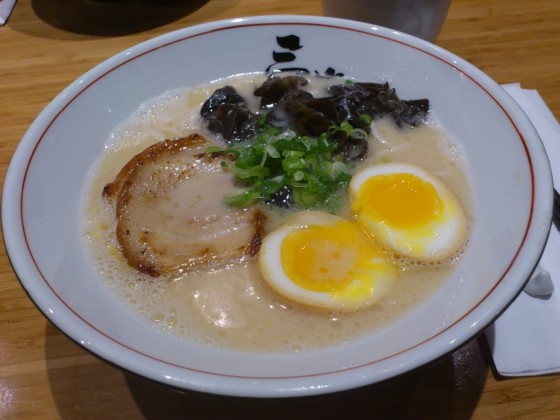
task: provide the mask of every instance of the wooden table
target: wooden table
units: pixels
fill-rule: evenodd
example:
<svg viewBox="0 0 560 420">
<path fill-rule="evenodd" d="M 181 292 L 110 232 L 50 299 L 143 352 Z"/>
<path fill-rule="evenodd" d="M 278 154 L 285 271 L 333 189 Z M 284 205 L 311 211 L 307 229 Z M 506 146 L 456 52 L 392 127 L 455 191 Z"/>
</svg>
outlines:
<svg viewBox="0 0 560 420">
<path fill-rule="evenodd" d="M 560 418 L 560 375 L 528 378 L 503 379 L 494 374 L 486 343 L 481 338 L 473 340 L 454 353 L 416 372 L 388 382 L 338 394 L 291 400 L 260 400 L 227 398 L 178 392 L 123 371 L 93 356 L 65 336 L 36 309 L 19 284 L 2 246 L 0 250 L 0 418 L 74 418 L 85 419 L 108 418 L 328 418 L 516 418 Z M 202 22 L 242 16 L 268 14 L 321 15 L 320 0 L 192 0 L 160 2 L 150 6 L 141 1 L 126 5 L 97 7 L 85 0 L 19 0 L 7 25 L 0 28 L 0 179 L 4 179 L 13 152 L 28 126 L 48 102 L 62 89 L 97 63 L 139 42 L 166 32 Z M 500 83 L 521 82 L 523 87 L 538 90 L 556 117 L 560 119 L 560 3 L 556 0 L 511 1 L 507 0 L 453 0 L 446 22 L 437 43 L 474 64 Z"/>
</svg>

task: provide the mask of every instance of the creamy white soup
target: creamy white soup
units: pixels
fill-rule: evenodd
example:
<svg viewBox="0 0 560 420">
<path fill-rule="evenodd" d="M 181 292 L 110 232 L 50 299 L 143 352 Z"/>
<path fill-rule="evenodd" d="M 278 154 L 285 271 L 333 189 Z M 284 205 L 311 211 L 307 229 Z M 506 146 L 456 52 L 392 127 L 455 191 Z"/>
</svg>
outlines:
<svg viewBox="0 0 560 420">
<path fill-rule="evenodd" d="M 106 144 L 106 151 L 94 169 L 85 204 L 84 231 L 94 263 L 106 285 L 127 305 L 154 327 L 166 333 L 207 345 L 255 352 L 297 352 L 342 343 L 385 327 L 429 298 L 452 272 L 460 253 L 440 263 L 419 263 L 403 258 L 398 259 L 399 276 L 388 295 L 368 308 L 351 312 L 342 312 L 305 307 L 276 294 L 262 279 L 256 258 L 247 258 L 242 262 L 203 272 L 190 272 L 174 278 L 154 277 L 139 272 L 128 265 L 119 248 L 115 233 L 115 209 L 102 198 L 102 189 L 134 155 L 158 141 L 182 137 L 194 133 L 202 133 L 211 141 L 221 144 L 202 128 L 200 106 L 217 88 L 227 84 L 234 85 L 240 94 L 249 99 L 254 89 L 266 79 L 263 75 L 246 75 L 241 77 L 222 80 L 196 88 L 168 92 L 141 105 L 133 115 L 114 130 Z M 413 128 L 400 128 L 389 118 L 376 119 L 372 124 L 369 153 L 362 165 L 392 161 L 419 165 L 443 180 L 458 198 L 468 218 L 472 217 L 469 183 L 462 149 L 437 122 L 435 116 L 430 114 L 427 122 Z M 279 225 L 290 211 L 268 210 L 265 233 Z M 313 79 L 309 89 L 319 97 L 332 79 Z M 342 216 L 349 216 L 349 209 L 342 209 Z"/>
</svg>

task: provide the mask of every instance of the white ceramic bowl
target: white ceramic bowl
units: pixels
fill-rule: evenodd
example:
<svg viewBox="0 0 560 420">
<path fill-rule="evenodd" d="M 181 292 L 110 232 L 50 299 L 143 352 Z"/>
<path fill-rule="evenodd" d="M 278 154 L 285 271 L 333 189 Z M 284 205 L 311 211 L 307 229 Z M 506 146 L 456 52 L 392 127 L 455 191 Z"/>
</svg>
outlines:
<svg viewBox="0 0 560 420">
<path fill-rule="evenodd" d="M 317 394 L 352 388 L 390 378 L 438 358 L 479 333 L 498 316 L 519 293 L 539 260 L 550 227 L 552 186 L 549 164 L 542 144 L 530 122 L 516 104 L 495 82 L 465 61 L 433 45 L 410 36 L 368 24 L 318 17 L 272 16 L 218 22 L 187 28 L 148 41 L 106 60 L 70 85 L 45 108 L 26 133 L 12 160 L 4 186 L 2 223 L 9 256 L 25 290 L 44 314 L 72 339 L 101 357 L 128 370 L 176 387 L 227 395 L 271 397 Z M 144 101 L 170 89 L 200 84 L 234 74 L 262 71 L 271 68 L 298 67 L 322 73 L 331 68 L 362 81 L 389 81 L 402 98 L 429 98 L 432 109 L 445 128 L 462 143 L 468 163 L 474 198 L 474 222 L 469 247 L 455 270 L 433 297 L 397 322 L 384 329 L 351 342 L 319 350 L 292 354 L 253 354 L 199 346 L 156 331 L 111 294 L 93 267 L 81 232 L 80 211 L 90 169 L 102 152 L 109 133 Z M 293 62 L 275 63 L 272 52 L 284 52 L 276 36 L 297 35 L 302 48 L 295 50 Z"/>
</svg>

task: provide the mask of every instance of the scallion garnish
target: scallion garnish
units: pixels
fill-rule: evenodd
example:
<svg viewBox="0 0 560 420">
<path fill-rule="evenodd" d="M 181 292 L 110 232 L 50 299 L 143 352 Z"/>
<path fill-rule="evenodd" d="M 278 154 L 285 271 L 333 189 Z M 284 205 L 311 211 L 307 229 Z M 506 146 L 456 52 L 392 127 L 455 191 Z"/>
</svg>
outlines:
<svg viewBox="0 0 560 420">
<path fill-rule="evenodd" d="M 288 190 L 296 205 L 304 209 L 321 208 L 334 213 L 340 203 L 341 191 L 347 186 L 351 178 L 352 164 L 346 163 L 340 154 L 335 153 L 338 147 L 337 134 L 341 130 L 353 137 L 363 136 L 362 130 L 353 127 L 348 123 L 344 123 L 339 126 L 334 126 L 317 138 L 300 135 L 289 129 L 285 130 L 268 125 L 262 125 L 253 139 L 245 143 L 235 143 L 220 151 L 231 157 L 231 162 L 226 163 L 245 188 L 224 197 L 226 204 L 233 207 L 246 207 L 257 201 L 267 203 L 274 199 L 275 195 Z"/>
</svg>

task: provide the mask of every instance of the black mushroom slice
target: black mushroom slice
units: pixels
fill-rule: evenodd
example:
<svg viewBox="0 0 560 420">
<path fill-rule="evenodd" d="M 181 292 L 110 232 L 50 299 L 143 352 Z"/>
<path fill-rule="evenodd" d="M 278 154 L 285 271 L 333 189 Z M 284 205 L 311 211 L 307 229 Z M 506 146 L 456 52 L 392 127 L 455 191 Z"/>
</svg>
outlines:
<svg viewBox="0 0 560 420">
<path fill-rule="evenodd" d="M 395 120 L 399 126 L 405 125 L 416 126 L 420 124 L 426 120 L 426 116 L 429 110 L 429 99 L 420 99 L 418 100 L 406 100 L 402 101 L 403 106 L 399 108 L 393 112 L 393 116 Z"/>
<path fill-rule="evenodd" d="M 243 141 L 254 134 L 258 120 L 258 116 L 250 111 L 244 98 L 231 86 L 227 86 L 218 89 L 205 101 L 201 109 L 201 116 L 206 121 L 207 127 L 211 132 L 221 135 L 226 142 L 239 141 Z"/>
<path fill-rule="evenodd" d="M 285 77 L 270 77 L 259 87 L 254 91 L 254 95 L 261 98 L 260 107 L 264 110 L 268 110 L 267 115 L 267 122 L 276 127 L 290 128 L 299 134 L 304 135 L 317 136 L 326 131 L 332 125 L 332 121 L 319 111 L 307 106 L 309 102 L 315 100 L 311 93 L 300 88 L 308 84 L 308 80 L 299 76 L 289 76 Z"/>
<path fill-rule="evenodd" d="M 388 84 L 368 83 L 353 83 L 344 85 L 334 85 L 329 88 L 330 100 L 329 104 L 325 104 L 319 103 L 310 105 L 314 107 L 320 107 L 325 113 L 331 117 L 336 124 L 340 124 L 345 120 L 349 122 L 356 128 L 361 128 L 369 132 L 370 127 L 364 121 L 360 116 L 365 115 L 375 118 L 383 115 L 388 112 L 379 102 L 378 98 L 380 94 L 388 89 Z M 328 109 L 330 104 L 331 110 Z"/>
<path fill-rule="evenodd" d="M 261 109 L 269 109 L 277 105 L 281 101 L 284 96 L 289 94 L 292 92 L 300 92 L 299 88 L 308 84 L 308 80 L 299 76 L 288 76 L 286 77 L 270 77 L 260 86 L 254 91 L 254 95 L 261 98 L 260 105 Z"/>
<path fill-rule="evenodd" d="M 305 78 L 298 76 L 288 76 L 286 77 L 271 77 L 255 90 L 255 96 L 261 97 L 261 109 L 268 110 L 267 119 L 271 124 L 282 127 L 290 127 L 300 134 L 307 135 L 319 135 L 332 125 L 339 125 L 347 121 L 355 128 L 359 128 L 369 132 L 370 127 L 363 115 L 367 115 L 372 118 L 376 118 L 386 115 L 391 115 L 399 126 L 415 126 L 424 121 L 429 110 L 429 101 L 425 99 L 407 101 L 399 98 L 394 89 L 390 87 L 388 83 L 378 83 L 360 82 L 334 85 L 329 87 L 327 96 L 315 98 L 308 92 L 301 89 L 309 83 Z"/>
<path fill-rule="evenodd" d="M 306 78 L 294 75 L 284 77 L 271 76 L 260 86 L 255 89 L 254 95 L 260 98 L 260 110 L 259 115 L 250 111 L 245 100 L 233 87 L 229 86 L 219 89 L 202 105 L 201 114 L 211 132 L 221 135 L 227 142 L 248 140 L 255 135 L 260 114 L 265 115 L 267 124 L 292 130 L 301 135 L 318 136 L 327 131 L 332 126 L 338 126 L 347 121 L 352 127 L 370 133 L 370 120 L 389 114 L 399 126 L 415 126 L 425 121 L 429 108 L 428 99 L 410 100 L 403 100 L 398 97 L 394 89 L 387 83 L 354 82 L 329 86 L 326 96 L 316 98 L 303 88 L 309 83 Z M 336 153 L 341 154 L 345 160 L 361 159 L 367 153 L 368 141 L 360 137 L 351 137 L 345 132 L 338 133 L 340 145 Z"/>
<path fill-rule="evenodd" d="M 343 160 L 347 162 L 359 160 L 365 157 L 369 149 L 369 144 L 367 138 L 358 136 L 354 137 L 350 136 L 344 131 L 340 131 L 335 134 L 338 136 L 337 141 L 339 146 L 337 148 L 334 152 L 334 154 L 342 156 Z"/>
<path fill-rule="evenodd" d="M 429 101 L 425 99 L 407 101 L 399 98 L 394 89 L 390 87 L 388 83 L 381 84 L 375 83 L 364 83 L 359 82 L 346 85 L 333 85 L 329 90 L 335 105 L 334 111 L 338 125 L 341 118 L 347 120 L 355 127 L 364 129 L 368 131 L 370 127 L 365 127 L 360 115 L 366 114 L 373 118 L 391 114 L 398 126 L 408 125 L 415 126 L 424 121 L 429 110 Z"/>
<path fill-rule="evenodd" d="M 268 114 L 268 119 L 273 125 L 282 126 L 286 124 L 296 132 L 302 135 L 317 136 L 328 130 L 333 123 L 329 118 L 319 111 L 309 107 L 308 104 L 311 99 L 306 96 L 307 92 L 300 94 L 287 95 L 278 105 L 275 109 Z M 286 121 L 282 122 L 283 117 Z"/>
<path fill-rule="evenodd" d="M 268 123 L 274 126 L 284 128 L 291 128 L 299 134 L 304 135 L 318 136 L 330 127 L 331 121 L 319 112 L 309 108 L 306 104 L 310 101 L 314 99 L 312 94 L 299 88 L 308 85 L 308 80 L 299 76 L 288 76 L 286 77 L 270 77 L 259 87 L 254 91 L 254 95 L 261 98 L 260 104 L 260 108 L 267 111 L 266 115 Z"/>
</svg>

